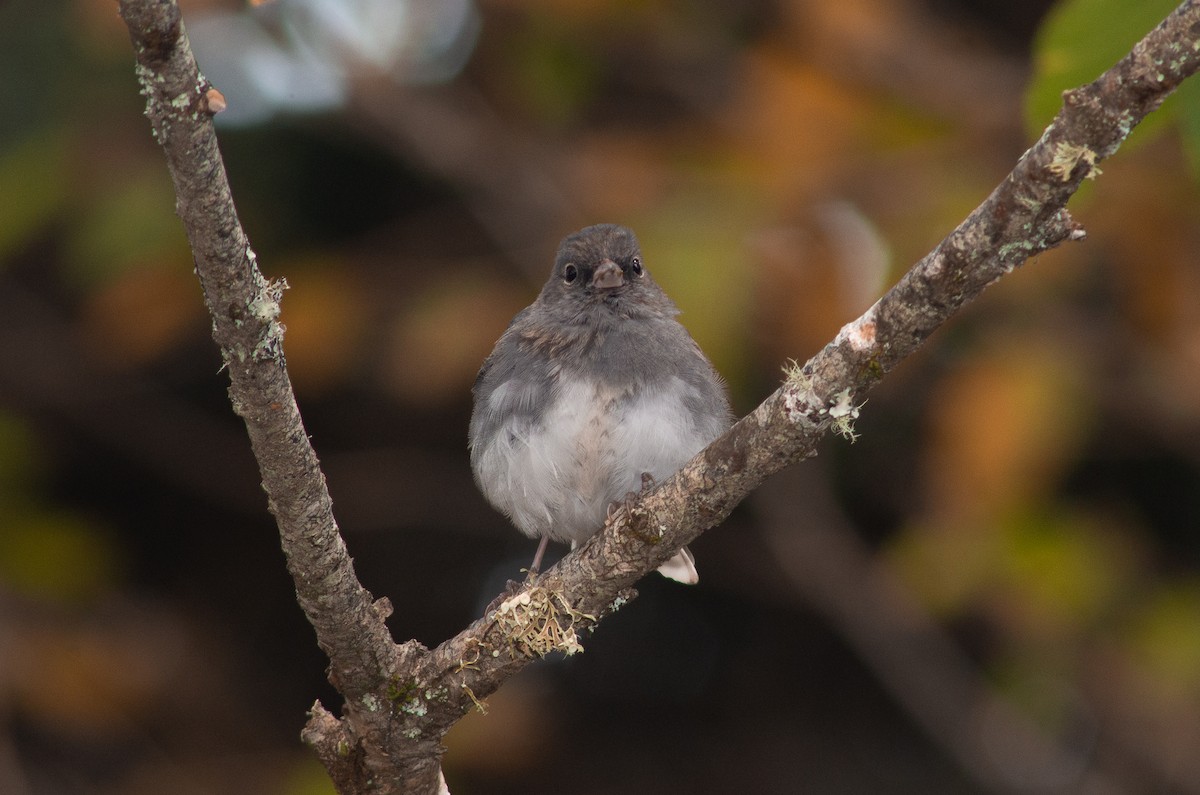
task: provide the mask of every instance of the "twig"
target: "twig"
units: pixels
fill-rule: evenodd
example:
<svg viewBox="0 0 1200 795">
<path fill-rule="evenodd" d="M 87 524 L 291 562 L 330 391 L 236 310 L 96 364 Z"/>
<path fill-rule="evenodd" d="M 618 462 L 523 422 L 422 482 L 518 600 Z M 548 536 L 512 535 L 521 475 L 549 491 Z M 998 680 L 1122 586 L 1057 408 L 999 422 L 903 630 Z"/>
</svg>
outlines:
<svg viewBox="0 0 1200 795">
<path fill-rule="evenodd" d="M 177 196 L 177 211 L 183 221 L 229 379 L 232 408 L 244 419 L 300 603 L 331 663 L 328 677 L 347 699 L 347 725 L 332 744 L 318 745 L 324 759 L 337 758 L 346 742 L 361 763 L 351 770 L 362 781 L 400 765 L 419 772 L 416 782 L 435 782 L 439 773 L 435 742 L 418 743 L 387 733 L 388 705 L 378 697 L 393 681 L 412 647 L 396 647 L 383 623 L 391 608 L 384 600 L 377 602 L 359 583 L 332 514 L 332 502 L 300 416 L 284 363 L 279 301 L 286 284 L 269 282 L 263 277 L 235 211 L 211 119 L 218 108 L 219 93 L 198 72 L 175 0 L 120 0 L 120 13 L 130 30 L 137 61 L 136 70 L 154 135 L 164 149 Z M 354 792 L 355 781 L 337 780 L 338 788 Z M 351 769 L 343 764 L 330 772 L 337 776 Z"/>
</svg>

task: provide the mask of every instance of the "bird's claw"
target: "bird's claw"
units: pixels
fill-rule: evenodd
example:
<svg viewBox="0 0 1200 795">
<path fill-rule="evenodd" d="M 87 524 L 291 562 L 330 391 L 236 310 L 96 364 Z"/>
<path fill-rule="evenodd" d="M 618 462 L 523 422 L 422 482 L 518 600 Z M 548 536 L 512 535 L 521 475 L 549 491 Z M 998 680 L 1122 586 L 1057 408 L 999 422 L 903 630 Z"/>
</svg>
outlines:
<svg viewBox="0 0 1200 795">
<path fill-rule="evenodd" d="M 633 491 L 627 492 L 623 499 L 609 504 L 607 511 L 607 519 L 611 519 L 614 514 L 623 507 L 627 513 L 632 510 L 632 506 L 639 498 L 653 489 L 656 485 L 655 479 L 651 473 L 647 472 L 643 472 L 640 477 L 641 481 L 641 487 L 640 491 Z"/>
<path fill-rule="evenodd" d="M 484 616 L 490 615 L 499 609 L 500 605 L 520 592 L 523 587 L 532 581 L 531 578 L 536 577 L 536 572 L 531 572 L 530 577 L 524 582 L 520 582 L 513 580 L 508 580 L 503 591 L 488 604 L 484 611 Z"/>
</svg>

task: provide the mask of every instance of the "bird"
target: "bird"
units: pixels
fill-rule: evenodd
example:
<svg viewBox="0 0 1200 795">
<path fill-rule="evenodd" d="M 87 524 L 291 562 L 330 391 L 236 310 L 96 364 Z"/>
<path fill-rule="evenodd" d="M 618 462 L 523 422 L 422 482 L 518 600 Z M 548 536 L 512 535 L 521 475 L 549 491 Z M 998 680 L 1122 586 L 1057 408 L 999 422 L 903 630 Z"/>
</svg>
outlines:
<svg viewBox="0 0 1200 795">
<path fill-rule="evenodd" d="M 514 317 L 483 364 L 472 387 L 473 406 L 468 435 L 471 465 L 476 482 L 486 499 L 526 536 L 541 539 L 529 575 L 536 576 L 549 540 L 577 545 L 597 532 L 615 507 L 653 483 L 667 478 L 733 424 L 726 384 L 678 319 L 679 310 L 650 275 L 634 232 L 617 224 L 596 224 L 567 235 L 558 248 L 552 272 L 533 303 Z M 663 575 L 688 585 L 699 581 L 692 554 L 686 547 L 658 569 Z"/>
</svg>

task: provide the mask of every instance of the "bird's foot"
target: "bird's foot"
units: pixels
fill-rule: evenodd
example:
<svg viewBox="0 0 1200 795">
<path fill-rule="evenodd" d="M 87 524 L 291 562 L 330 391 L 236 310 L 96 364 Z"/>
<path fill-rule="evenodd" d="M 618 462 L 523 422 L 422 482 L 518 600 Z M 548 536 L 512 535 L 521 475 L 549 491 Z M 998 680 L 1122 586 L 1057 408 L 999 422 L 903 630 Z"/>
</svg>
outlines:
<svg viewBox="0 0 1200 795">
<path fill-rule="evenodd" d="M 499 609 L 502 604 L 519 593 L 524 587 L 532 581 L 536 574 L 532 574 L 523 582 L 519 582 L 515 580 L 508 580 L 502 592 L 495 597 L 487 606 L 484 611 L 484 616 L 489 616 Z"/>
</svg>

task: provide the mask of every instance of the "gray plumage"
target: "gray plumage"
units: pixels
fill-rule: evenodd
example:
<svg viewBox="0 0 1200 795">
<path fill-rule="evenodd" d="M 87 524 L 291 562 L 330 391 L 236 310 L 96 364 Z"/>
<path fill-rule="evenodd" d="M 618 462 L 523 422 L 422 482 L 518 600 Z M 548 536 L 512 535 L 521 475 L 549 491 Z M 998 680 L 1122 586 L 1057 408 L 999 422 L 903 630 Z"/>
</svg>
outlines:
<svg viewBox="0 0 1200 795">
<path fill-rule="evenodd" d="M 730 426 L 732 417 L 722 380 L 677 319 L 678 310 L 645 270 L 636 238 L 628 228 L 606 224 L 586 228 L 562 240 L 551 276 L 532 305 L 516 315 L 481 368 L 473 389 L 474 406 L 469 433 L 472 469 L 483 495 L 526 535 L 575 544 L 591 536 L 604 524 L 609 506 L 641 488 L 643 472 L 661 482 Z M 697 579 L 687 549 L 659 570 L 686 583 Z"/>
</svg>

